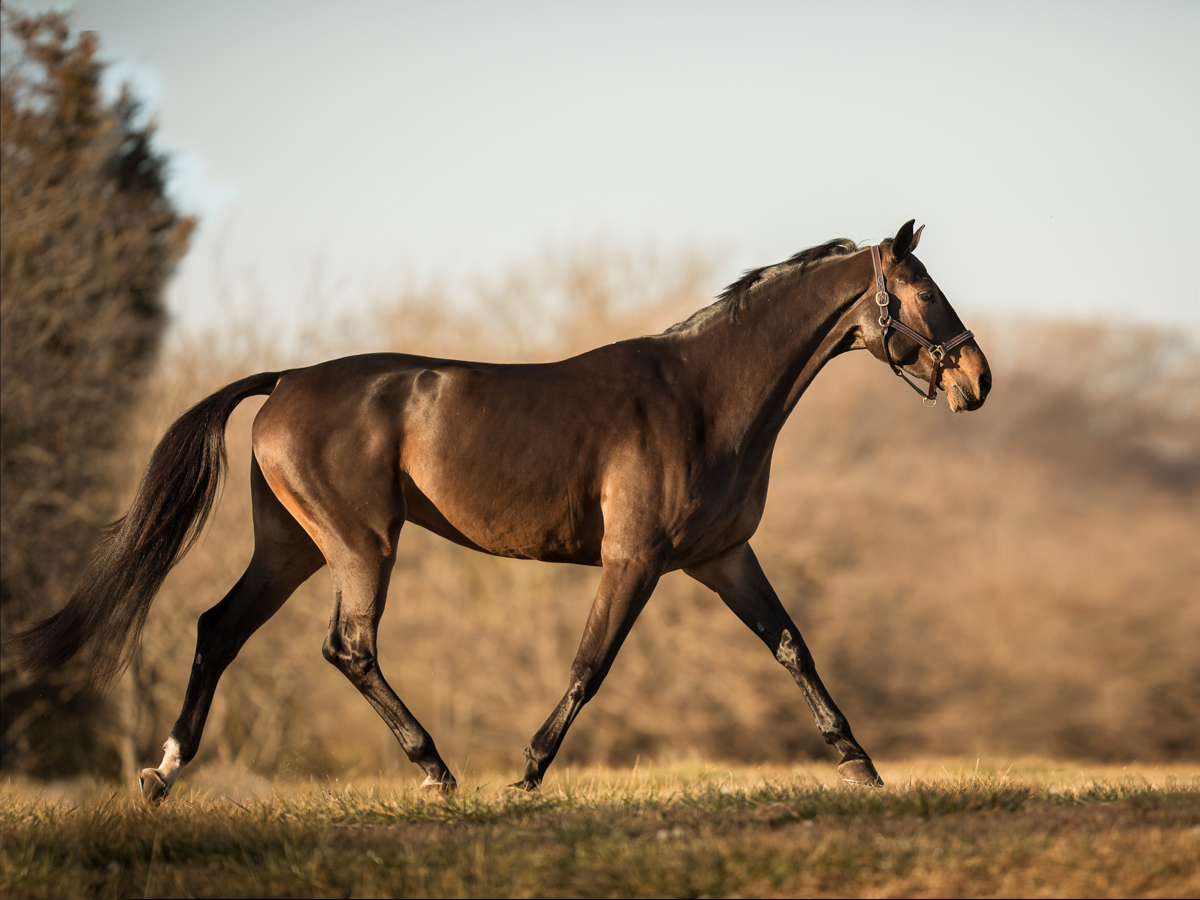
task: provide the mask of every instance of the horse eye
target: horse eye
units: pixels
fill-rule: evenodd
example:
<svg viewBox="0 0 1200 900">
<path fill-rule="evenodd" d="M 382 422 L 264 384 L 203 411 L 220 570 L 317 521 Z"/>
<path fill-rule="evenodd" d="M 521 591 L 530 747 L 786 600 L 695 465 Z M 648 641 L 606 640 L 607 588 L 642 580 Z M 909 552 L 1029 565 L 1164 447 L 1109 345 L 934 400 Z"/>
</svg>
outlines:
<svg viewBox="0 0 1200 900">
<path fill-rule="evenodd" d="M 935 293 L 928 291 L 918 293 L 918 298 L 922 301 L 928 303 L 933 301 Z"/>
</svg>

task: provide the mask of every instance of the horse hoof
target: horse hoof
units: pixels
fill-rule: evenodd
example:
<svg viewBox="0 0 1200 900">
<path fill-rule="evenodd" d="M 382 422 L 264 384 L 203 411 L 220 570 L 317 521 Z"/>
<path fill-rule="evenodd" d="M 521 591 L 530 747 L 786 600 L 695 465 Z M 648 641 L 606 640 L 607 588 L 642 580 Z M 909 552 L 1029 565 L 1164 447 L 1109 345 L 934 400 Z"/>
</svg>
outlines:
<svg viewBox="0 0 1200 900">
<path fill-rule="evenodd" d="M 539 783 L 527 779 L 510 784 L 506 787 L 510 790 L 531 793 L 537 791 L 541 787 Z"/>
<path fill-rule="evenodd" d="M 146 802 L 152 806 L 158 806 L 165 800 L 170 791 L 170 787 L 160 773 L 155 769 L 148 768 L 142 770 L 139 777 L 141 791 Z"/>
<path fill-rule="evenodd" d="M 841 763 L 838 767 L 839 773 L 847 783 L 852 784 L 874 786 L 883 786 L 884 782 L 880 777 L 869 759 L 853 759 Z"/>
<path fill-rule="evenodd" d="M 432 794 L 437 793 L 444 795 L 448 795 L 454 792 L 457 786 L 454 778 L 448 773 L 440 779 L 435 779 L 431 776 L 427 775 L 423 782 L 419 785 L 419 789 L 424 792 Z"/>
</svg>

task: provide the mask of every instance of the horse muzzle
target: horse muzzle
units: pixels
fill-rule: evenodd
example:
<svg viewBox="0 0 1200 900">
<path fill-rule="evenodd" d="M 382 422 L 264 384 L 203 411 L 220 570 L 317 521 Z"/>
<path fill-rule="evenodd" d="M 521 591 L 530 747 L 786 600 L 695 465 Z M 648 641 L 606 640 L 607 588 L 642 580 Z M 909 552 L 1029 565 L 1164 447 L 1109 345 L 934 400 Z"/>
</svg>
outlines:
<svg viewBox="0 0 1200 900">
<path fill-rule="evenodd" d="M 992 386 L 992 377 L 986 360 L 981 351 L 974 347 L 966 347 L 961 351 L 958 365 L 943 371 L 943 389 L 946 393 L 950 409 L 955 412 L 974 411 L 982 406 Z"/>
</svg>

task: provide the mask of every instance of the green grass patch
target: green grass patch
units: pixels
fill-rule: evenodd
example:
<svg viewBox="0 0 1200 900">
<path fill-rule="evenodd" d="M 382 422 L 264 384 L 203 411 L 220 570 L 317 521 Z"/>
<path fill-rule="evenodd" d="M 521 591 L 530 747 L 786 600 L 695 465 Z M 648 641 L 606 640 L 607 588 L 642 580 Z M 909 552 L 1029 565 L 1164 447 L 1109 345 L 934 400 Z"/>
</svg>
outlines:
<svg viewBox="0 0 1200 900">
<path fill-rule="evenodd" d="M 1200 775 L 1105 771 L 1100 777 L 987 773 L 892 775 L 884 789 L 850 788 L 820 769 L 722 772 L 657 769 L 635 774 L 597 771 L 551 781 L 536 795 L 516 794 L 493 783 L 468 785 L 450 797 L 425 796 L 408 783 L 278 785 L 272 796 L 249 799 L 182 788 L 158 810 L 112 787 L 83 800 L 46 799 L 28 786 L 8 785 L 0 795 L 0 893 L 7 897 L 112 896 L 715 896 L 779 894 L 1022 894 L 1119 896 L 1200 893 Z"/>
</svg>

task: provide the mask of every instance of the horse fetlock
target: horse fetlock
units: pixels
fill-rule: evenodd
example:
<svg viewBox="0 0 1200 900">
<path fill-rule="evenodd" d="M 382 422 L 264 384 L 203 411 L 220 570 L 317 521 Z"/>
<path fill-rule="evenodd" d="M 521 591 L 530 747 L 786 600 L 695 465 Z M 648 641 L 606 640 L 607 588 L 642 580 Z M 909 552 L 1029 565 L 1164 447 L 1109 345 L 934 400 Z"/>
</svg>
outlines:
<svg viewBox="0 0 1200 900">
<path fill-rule="evenodd" d="M 526 753 L 528 761 L 521 780 L 508 786 L 509 788 L 526 792 L 533 792 L 539 789 L 544 775 L 544 767 L 534 760 L 527 748 Z"/>
<path fill-rule="evenodd" d="M 430 776 L 437 779 L 449 776 L 449 770 L 441 757 L 431 736 L 418 726 L 414 728 L 401 726 L 396 733 L 402 748 L 411 762 L 418 766 Z"/>
<path fill-rule="evenodd" d="M 866 753 L 859 746 L 853 737 L 848 723 L 844 717 L 838 716 L 820 715 L 817 722 L 819 730 L 825 742 L 836 747 L 843 754 L 843 758 L 853 757 L 866 757 Z"/>
<path fill-rule="evenodd" d="M 421 788 L 426 788 L 435 783 L 444 786 L 448 791 L 453 789 L 458 785 L 455 778 L 436 750 L 431 739 L 427 737 L 423 743 L 424 751 L 411 753 L 409 758 L 427 774 Z"/>
<path fill-rule="evenodd" d="M 531 766 L 537 767 L 540 756 L 534 750 L 532 744 L 531 744 L 524 749 L 523 754 L 526 760 L 526 768 L 527 772 Z"/>
<path fill-rule="evenodd" d="M 528 791 L 535 790 L 539 787 L 549 763 L 545 755 L 535 751 L 531 744 L 524 751 L 526 763 L 521 781 L 508 786 Z"/>
</svg>

